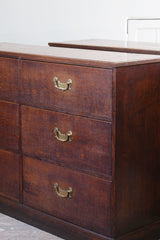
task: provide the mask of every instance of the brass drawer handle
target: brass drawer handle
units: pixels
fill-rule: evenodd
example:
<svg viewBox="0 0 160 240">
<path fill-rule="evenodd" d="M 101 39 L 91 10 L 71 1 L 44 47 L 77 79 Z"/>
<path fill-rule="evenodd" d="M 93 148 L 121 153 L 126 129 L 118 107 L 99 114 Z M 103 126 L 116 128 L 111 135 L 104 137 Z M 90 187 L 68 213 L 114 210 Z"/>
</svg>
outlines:
<svg viewBox="0 0 160 240">
<path fill-rule="evenodd" d="M 72 141 L 72 131 L 68 131 L 66 134 L 62 134 L 56 126 L 54 129 L 55 137 L 56 139 L 62 142 Z"/>
<path fill-rule="evenodd" d="M 66 190 L 61 189 L 58 183 L 54 183 L 54 188 L 56 193 L 59 197 L 66 198 L 71 198 L 72 197 L 72 193 L 73 191 L 71 187 L 67 187 L 69 188 Z"/>
<path fill-rule="evenodd" d="M 54 83 L 55 88 L 62 90 L 62 91 L 71 90 L 72 80 L 70 79 L 68 79 L 66 83 L 63 83 L 59 81 L 57 77 L 54 77 L 53 81 Z"/>
</svg>

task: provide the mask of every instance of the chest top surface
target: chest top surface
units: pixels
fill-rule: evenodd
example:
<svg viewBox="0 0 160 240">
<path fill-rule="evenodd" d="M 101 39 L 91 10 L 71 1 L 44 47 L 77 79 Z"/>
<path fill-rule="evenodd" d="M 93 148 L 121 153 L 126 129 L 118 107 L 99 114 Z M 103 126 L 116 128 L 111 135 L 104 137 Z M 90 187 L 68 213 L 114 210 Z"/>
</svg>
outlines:
<svg viewBox="0 0 160 240">
<path fill-rule="evenodd" d="M 108 68 L 124 66 L 135 65 L 141 64 L 148 63 L 160 62 L 160 56 L 156 55 L 140 54 L 127 53 L 117 52 L 87 50 L 85 49 L 74 49 L 57 47 L 41 46 L 37 46 L 18 44 L 4 43 L 0 43 L 0 56 L 13 57 L 24 59 L 38 60 L 43 61 L 58 62 L 62 63 L 80 65 L 97 67 Z"/>
</svg>

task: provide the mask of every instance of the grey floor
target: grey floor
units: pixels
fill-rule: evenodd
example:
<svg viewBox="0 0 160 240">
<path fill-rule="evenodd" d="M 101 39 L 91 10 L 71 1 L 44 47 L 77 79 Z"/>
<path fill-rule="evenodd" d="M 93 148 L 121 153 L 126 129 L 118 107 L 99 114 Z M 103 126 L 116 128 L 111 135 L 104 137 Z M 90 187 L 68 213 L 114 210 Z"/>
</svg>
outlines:
<svg viewBox="0 0 160 240">
<path fill-rule="evenodd" d="M 3 240 L 43 240 L 62 240 L 62 239 L 45 232 L 38 229 L 22 222 L 16 220 L 12 218 L 2 214 L 0 214 L 0 239 Z"/>
</svg>

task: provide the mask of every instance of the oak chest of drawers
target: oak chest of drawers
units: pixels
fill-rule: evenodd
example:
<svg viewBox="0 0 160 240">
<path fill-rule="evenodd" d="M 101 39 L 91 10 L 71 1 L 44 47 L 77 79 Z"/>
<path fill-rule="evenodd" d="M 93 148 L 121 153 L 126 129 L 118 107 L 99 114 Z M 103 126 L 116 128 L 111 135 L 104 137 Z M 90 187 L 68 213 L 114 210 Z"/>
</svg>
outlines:
<svg viewBox="0 0 160 240">
<path fill-rule="evenodd" d="M 160 236 L 160 152 L 159 148 L 160 144 L 160 56 L 106 52 L 100 51 L 39 47 L 1 43 L 0 48 L 0 188 L 0 210 L 4 213 L 31 224 L 69 240 L 145 240 L 158 240 Z"/>
</svg>

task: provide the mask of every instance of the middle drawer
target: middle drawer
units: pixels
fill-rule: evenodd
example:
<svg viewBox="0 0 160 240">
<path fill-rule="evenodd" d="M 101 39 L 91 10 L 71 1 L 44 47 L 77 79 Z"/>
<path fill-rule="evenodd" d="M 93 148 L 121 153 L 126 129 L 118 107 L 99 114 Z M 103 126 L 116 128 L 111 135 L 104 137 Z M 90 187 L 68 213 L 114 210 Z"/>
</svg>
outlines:
<svg viewBox="0 0 160 240">
<path fill-rule="evenodd" d="M 111 124 L 106 122 L 77 116 L 35 108 L 27 106 L 22 106 L 22 150 L 24 154 L 44 160 L 50 161 L 62 166 L 64 166 L 91 174 L 104 177 L 107 176 L 111 176 Z"/>
</svg>

